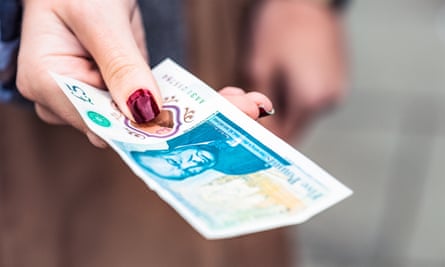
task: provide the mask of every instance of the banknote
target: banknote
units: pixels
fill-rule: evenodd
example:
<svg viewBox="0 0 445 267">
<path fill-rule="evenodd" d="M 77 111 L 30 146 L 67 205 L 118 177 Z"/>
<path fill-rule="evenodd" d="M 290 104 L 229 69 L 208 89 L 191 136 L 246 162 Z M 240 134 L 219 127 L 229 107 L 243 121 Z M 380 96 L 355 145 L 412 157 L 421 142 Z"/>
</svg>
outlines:
<svg viewBox="0 0 445 267">
<path fill-rule="evenodd" d="M 161 113 L 155 121 L 138 125 L 122 115 L 106 90 L 101 90 L 67 77 L 52 73 L 56 82 L 77 110 L 89 128 L 102 138 L 114 149 L 137 176 L 141 179 L 200 233 L 208 239 L 227 238 L 305 222 L 313 216 L 351 195 L 353 192 L 312 161 L 243 113 L 211 88 L 171 60 L 166 59 L 152 70 L 161 90 L 163 105 Z"/>
</svg>

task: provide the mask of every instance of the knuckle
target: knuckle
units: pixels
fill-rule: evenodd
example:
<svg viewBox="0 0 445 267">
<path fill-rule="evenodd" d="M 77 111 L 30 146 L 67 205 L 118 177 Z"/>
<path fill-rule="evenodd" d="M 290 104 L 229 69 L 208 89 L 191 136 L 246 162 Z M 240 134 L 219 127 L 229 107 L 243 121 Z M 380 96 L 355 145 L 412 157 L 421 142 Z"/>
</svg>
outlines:
<svg viewBox="0 0 445 267">
<path fill-rule="evenodd" d="M 18 68 L 17 72 L 16 81 L 16 85 L 17 89 L 22 96 L 32 101 L 34 100 L 34 97 L 33 97 L 31 84 L 26 77 L 28 77 L 27 76 L 22 68 Z"/>
<path fill-rule="evenodd" d="M 37 104 L 34 107 L 36 113 L 39 118 L 46 123 L 51 124 L 56 124 L 57 122 L 52 115 L 49 114 L 44 108 Z"/>
<path fill-rule="evenodd" d="M 36 102 L 40 102 L 46 96 L 51 96 L 56 87 L 50 86 L 49 81 L 52 80 L 47 70 L 43 67 L 38 67 L 33 69 L 29 68 L 21 68 L 19 67 L 17 71 L 16 81 L 16 85 L 19 92 L 22 96 L 31 101 Z"/>
<path fill-rule="evenodd" d="M 105 71 L 106 80 L 111 84 L 117 84 L 122 83 L 123 80 L 129 77 L 129 75 L 133 73 L 137 70 L 137 66 L 132 63 L 128 63 L 127 56 L 119 53 L 116 53 L 110 57 L 109 61 L 105 64 L 104 73 Z"/>
<path fill-rule="evenodd" d="M 245 91 L 243 89 L 236 87 L 231 86 L 227 86 L 227 87 L 222 88 L 219 92 L 224 95 L 241 95 L 245 94 Z"/>
<path fill-rule="evenodd" d="M 96 1 L 90 1 L 92 0 L 88 1 L 70 1 L 62 2 L 67 11 L 71 14 L 75 15 L 76 16 L 80 16 L 78 15 L 85 16 L 92 15 L 92 11 L 93 13 L 97 9 L 96 5 Z"/>
</svg>

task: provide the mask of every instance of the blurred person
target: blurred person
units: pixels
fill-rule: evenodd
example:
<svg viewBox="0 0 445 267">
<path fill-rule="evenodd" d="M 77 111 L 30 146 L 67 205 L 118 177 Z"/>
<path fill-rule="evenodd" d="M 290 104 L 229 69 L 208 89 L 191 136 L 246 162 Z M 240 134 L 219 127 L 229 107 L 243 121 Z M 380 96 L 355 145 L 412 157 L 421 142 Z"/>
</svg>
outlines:
<svg viewBox="0 0 445 267">
<path fill-rule="evenodd" d="M 328 1 L 324 0 L 272 0 L 256 1 L 252 0 L 220 1 L 189 0 L 196 5 L 201 6 L 199 11 L 193 4 L 189 6 L 188 11 L 190 23 L 194 29 L 190 34 L 190 65 L 206 81 L 217 88 L 229 82 L 246 89 L 257 90 L 270 97 L 275 106 L 276 116 L 267 118 L 261 121 L 267 128 L 286 140 L 300 140 L 312 121 L 341 101 L 345 91 L 346 77 L 346 58 L 344 49 L 344 38 L 341 26 L 341 13 L 347 1 L 341 0 Z"/>
<path fill-rule="evenodd" d="M 224 241 L 205 241 L 178 216 L 143 185 L 111 151 L 96 151 L 68 128 L 50 128 L 39 122 L 26 110 L 9 104 L 1 107 L 0 117 L 4 125 L 1 130 L 0 151 L 0 197 L 2 249 L 0 259 L 4 266 L 121 266 L 158 265 L 171 266 L 288 266 L 290 262 L 286 231 L 282 229 Z M 270 93 L 273 100 L 290 100 L 277 107 L 277 123 L 265 124 L 284 138 L 301 131 L 308 119 L 341 96 L 342 62 L 336 15 L 325 5 L 308 0 L 278 1 L 189 1 L 186 6 L 191 31 L 189 37 L 189 62 L 191 67 L 212 83 L 212 74 L 228 81 L 236 75 L 225 75 L 223 69 L 238 70 L 248 76 L 250 88 Z M 99 87 L 107 87 L 121 110 L 131 119 L 140 122 L 152 118 L 161 103 L 155 82 L 146 63 L 147 54 L 138 5 L 135 1 L 84 1 L 25 0 L 17 83 L 22 94 L 35 103 L 36 114 L 44 121 L 53 124 L 68 124 L 84 132 L 94 145 L 101 147 L 105 144 L 89 131 L 46 73 L 49 68 Z M 14 89 L 16 71 L 14 67 L 21 10 L 19 1 L 1 0 L 1 98 L 7 102 L 19 98 Z M 149 25 L 147 39 L 150 53 L 150 46 L 167 47 L 169 52 L 179 54 L 185 42 L 172 47 L 166 42 L 158 41 L 155 32 L 171 22 L 176 22 L 166 39 L 179 39 L 184 32 L 177 23 L 183 8 L 180 1 L 154 1 L 139 1 Z M 226 31 L 216 28 L 209 34 L 202 19 L 215 23 L 225 12 L 205 12 L 206 7 L 217 9 L 226 2 L 227 10 L 242 10 L 240 3 L 256 10 L 250 41 L 232 51 L 228 39 L 220 42 Z M 133 107 L 138 105 L 138 101 L 127 102 L 134 93 L 152 108 L 145 114 L 135 114 Z M 275 72 L 285 79 L 287 84 L 279 91 L 268 92 L 277 79 Z M 246 55 L 237 57 L 245 62 L 234 61 L 242 70 L 227 63 L 234 51 L 242 51 Z M 210 50 L 217 57 L 228 58 L 219 61 L 199 54 Z M 260 113 L 255 102 L 248 110 L 255 119 Z M 200 43 L 199 33 L 218 45 Z M 151 17 L 167 17 L 156 26 Z M 152 53 L 153 57 L 166 56 L 161 53 Z M 244 106 L 243 96 L 237 100 Z M 296 22 L 289 18 L 302 18 Z M 194 19 L 201 19 L 199 26 Z M 309 97 L 300 96 L 310 92 Z"/>
</svg>

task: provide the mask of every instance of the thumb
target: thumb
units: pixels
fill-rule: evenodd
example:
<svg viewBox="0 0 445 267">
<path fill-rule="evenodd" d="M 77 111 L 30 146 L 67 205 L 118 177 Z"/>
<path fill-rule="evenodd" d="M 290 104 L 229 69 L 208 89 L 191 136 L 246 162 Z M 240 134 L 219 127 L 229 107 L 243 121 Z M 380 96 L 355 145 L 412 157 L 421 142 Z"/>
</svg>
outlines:
<svg viewBox="0 0 445 267">
<path fill-rule="evenodd" d="M 83 46 L 88 50 L 97 64 L 112 97 L 124 115 L 138 123 L 149 122 L 160 113 L 161 99 L 160 91 L 149 67 L 137 44 L 131 24 L 132 17 L 139 11 L 136 1 L 102 0 L 90 0 L 86 1 L 71 1 L 63 16 L 67 23 Z M 142 23 L 138 23 L 142 29 Z"/>
</svg>

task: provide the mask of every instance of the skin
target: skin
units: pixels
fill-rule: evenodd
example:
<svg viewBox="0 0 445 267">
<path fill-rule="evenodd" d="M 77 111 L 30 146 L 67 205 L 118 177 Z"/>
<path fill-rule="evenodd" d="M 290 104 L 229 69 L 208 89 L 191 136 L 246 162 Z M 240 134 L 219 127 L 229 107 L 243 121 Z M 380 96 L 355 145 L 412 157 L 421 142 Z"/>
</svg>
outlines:
<svg viewBox="0 0 445 267">
<path fill-rule="evenodd" d="M 143 27 L 139 8 L 136 0 L 23 0 L 24 12 L 22 26 L 21 42 L 18 59 L 17 86 L 23 96 L 34 102 L 37 115 L 44 121 L 51 124 L 68 124 L 84 132 L 94 146 L 106 147 L 105 143 L 88 129 L 80 117 L 49 75 L 49 71 L 72 77 L 97 87 L 107 89 L 123 114 L 134 121 L 133 117 L 126 104 L 127 98 L 136 90 L 142 88 L 149 89 L 159 106 L 162 103 L 158 87 L 149 68 Z M 272 104 L 268 98 L 258 93 L 247 93 L 237 88 L 230 88 L 220 91 L 223 95 L 254 119 L 258 118 L 258 102 L 272 110 Z"/>
<path fill-rule="evenodd" d="M 72 77 L 100 88 L 107 88 L 119 108 L 125 116 L 134 120 L 126 104 L 127 97 L 140 88 L 145 88 L 150 90 L 158 105 L 162 104 L 158 87 L 147 63 L 147 55 L 144 32 L 138 5 L 136 0 L 23 0 L 24 13 L 18 62 L 17 83 L 20 93 L 35 103 L 36 112 L 41 119 L 52 124 L 68 124 L 84 132 L 91 142 L 98 147 L 106 147 L 105 143 L 88 129 L 79 116 L 49 75 L 49 71 Z M 269 96 L 276 105 L 276 114 L 261 120 L 265 126 L 279 136 L 288 140 L 295 135 L 300 138 L 310 121 L 341 100 L 344 94 L 345 74 L 345 66 L 341 30 L 338 16 L 324 6 L 311 0 L 270 0 L 264 2 L 255 22 L 246 67 L 252 82 L 252 88 L 258 92 L 245 93 L 242 89 L 231 87 L 223 89 L 220 93 L 253 119 L 257 119 L 259 114 L 258 106 L 263 106 L 267 110 L 273 109 L 271 100 L 264 95 Z M 277 70 L 281 75 L 284 86 L 277 86 L 275 81 Z"/>
</svg>

